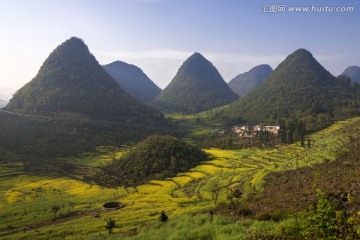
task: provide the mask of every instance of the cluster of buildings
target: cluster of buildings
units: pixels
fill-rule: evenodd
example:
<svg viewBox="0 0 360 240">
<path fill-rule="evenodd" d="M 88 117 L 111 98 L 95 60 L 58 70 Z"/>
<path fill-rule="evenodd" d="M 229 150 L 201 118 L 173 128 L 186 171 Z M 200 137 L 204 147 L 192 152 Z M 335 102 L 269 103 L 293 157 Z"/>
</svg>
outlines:
<svg viewBox="0 0 360 240">
<path fill-rule="evenodd" d="M 234 126 L 232 129 L 233 133 L 240 137 L 257 137 L 262 132 L 267 132 L 276 135 L 276 136 L 279 135 L 280 131 L 280 126 L 267 126 L 259 125 L 253 126 L 247 125 L 243 125 L 241 126 Z"/>
</svg>

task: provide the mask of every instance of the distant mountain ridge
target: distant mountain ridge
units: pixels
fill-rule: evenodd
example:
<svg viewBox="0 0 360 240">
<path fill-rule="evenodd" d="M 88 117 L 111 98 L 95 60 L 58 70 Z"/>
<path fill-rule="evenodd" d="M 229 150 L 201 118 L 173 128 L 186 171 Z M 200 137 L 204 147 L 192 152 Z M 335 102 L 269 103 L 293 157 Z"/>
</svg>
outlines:
<svg viewBox="0 0 360 240">
<path fill-rule="evenodd" d="M 350 77 L 350 79 L 356 82 L 360 83 L 360 67 L 358 66 L 349 66 L 351 67 L 347 67 L 341 75 L 342 75 Z"/>
<path fill-rule="evenodd" d="M 304 49 L 299 49 L 291 54 L 278 66 L 267 80 L 258 88 L 230 106 L 226 114 L 228 119 L 232 121 L 242 121 L 256 123 L 278 123 L 280 119 L 286 119 L 301 120 L 305 121 L 309 129 L 318 129 L 327 125 L 335 120 L 347 118 L 359 114 L 360 100 L 360 88 L 358 84 L 351 83 L 337 78 L 332 75 L 314 58 L 310 52 Z"/>
<path fill-rule="evenodd" d="M 262 64 L 255 67 L 250 70 L 249 71 L 238 75 L 229 82 L 228 84 L 231 89 L 240 96 L 244 96 L 258 87 L 268 78 L 273 71 L 273 70 L 270 66 L 266 64 Z"/>
<path fill-rule="evenodd" d="M 195 113 L 216 107 L 228 104 L 238 99 L 237 94 L 232 91 L 223 79 L 217 69 L 206 59 L 199 53 L 193 53 L 182 65 L 175 76 L 170 83 L 156 98 L 151 104 L 156 107 L 164 111 L 169 112 Z"/>
<path fill-rule="evenodd" d="M 0 108 L 4 107 L 7 103 L 7 101 L 0 99 Z"/>
<path fill-rule="evenodd" d="M 143 102 L 148 102 L 154 99 L 162 90 L 137 66 L 120 61 L 116 61 L 109 64 L 102 66 L 105 70 L 123 89 L 129 93 L 134 97 L 139 100 Z"/>
</svg>

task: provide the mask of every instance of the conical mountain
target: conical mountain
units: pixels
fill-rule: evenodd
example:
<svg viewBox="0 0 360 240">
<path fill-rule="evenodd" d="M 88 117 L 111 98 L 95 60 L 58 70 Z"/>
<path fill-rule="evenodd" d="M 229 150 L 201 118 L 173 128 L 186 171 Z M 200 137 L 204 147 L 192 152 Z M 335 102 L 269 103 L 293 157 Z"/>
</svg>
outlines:
<svg viewBox="0 0 360 240">
<path fill-rule="evenodd" d="M 351 67 L 347 67 L 341 75 L 342 75 L 350 77 L 350 79 L 356 82 L 360 83 L 360 67 L 358 66 L 349 66 Z"/>
<path fill-rule="evenodd" d="M 129 93 L 134 97 L 142 102 L 148 102 L 152 100 L 157 96 L 158 96 L 161 91 L 161 89 L 137 66 L 120 61 L 115 61 L 115 62 L 102 66 L 108 74 L 113 77 L 113 78 L 125 91 Z"/>
<path fill-rule="evenodd" d="M 343 81 L 333 76 L 314 58 L 310 52 L 304 49 L 299 49 L 287 57 L 275 70 L 262 86 L 257 89 L 230 106 L 228 113 L 228 117 L 233 121 L 245 121 L 255 123 L 271 124 L 276 123 L 281 119 L 302 120 L 306 122 L 309 129 L 316 129 L 324 126 L 336 119 L 343 119 L 358 114 L 360 104 L 359 97 L 360 90 L 358 85 L 355 86 L 348 81 Z"/>
<path fill-rule="evenodd" d="M 151 104 L 167 112 L 173 112 L 194 113 L 210 109 L 216 107 L 228 104 L 238 99 L 237 94 L 232 91 L 225 82 L 216 68 L 206 59 L 200 53 L 195 53 L 184 62 L 171 82 L 159 95 Z"/>
<path fill-rule="evenodd" d="M 5 108 L 6 111 L 0 111 L 0 149 L 18 154 L 40 156 L 68 156 L 85 152 L 94 152 L 97 146 L 120 146 L 127 142 L 136 142 L 153 133 L 163 134 L 168 132 L 169 128 L 168 122 L 159 111 L 139 102 L 123 90 L 101 66 L 90 52 L 82 40 L 73 37 L 56 48 L 49 56 L 40 69 L 36 77 L 15 93 L 13 97 Z M 28 166 L 33 166 L 33 161 Z"/>
<path fill-rule="evenodd" d="M 270 76 L 273 71 L 273 70 L 270 66 L 266 64 L 262 64 L 253 68 L 247 72 L 238 75 L 229 82 L 228 84 L 231 89 L 240 96 L 244 96 L 258 87 Z"/>
<path fill-rule="evenodd" d="M 6 110 L 18 113 L 22 113 L 34 115 L 43 115 L 63 117 L 80 117 L 107 120 L 115 120 L 126 121 L 147 118 L 163 119 L 161 113 L 143 104 L 141 104 L 122 89 L 115 81 L 99 64 L 93 55 L 89 52 L 88 48 L 82 40 L 72 37 L 57 47 L 44 62 L 36 77 L 19 90 L 14 95 L 6 107 Z"/>
</svg>

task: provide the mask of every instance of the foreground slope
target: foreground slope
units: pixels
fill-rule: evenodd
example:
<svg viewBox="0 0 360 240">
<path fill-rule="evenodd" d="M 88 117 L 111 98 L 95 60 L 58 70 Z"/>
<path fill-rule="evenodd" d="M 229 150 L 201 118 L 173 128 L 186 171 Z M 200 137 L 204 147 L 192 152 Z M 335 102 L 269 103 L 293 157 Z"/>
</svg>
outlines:
<svg viewBox="0 0 360 240">
<path fill-rule="evenodd" d="M 341 75 L 345 75 L 349 77 L 354 81 L 360 83 L 360 67 L 356 66 L 350 66 L 345 69 Z"/>
<path fill-rule="evenodd" d="M 238 75 L 229 82 L 228 84 L 231 89 L 240 96 L 244 96 L 248 94 L 250 92 L 259 87 L 270 75 L 273 71 L 273 70 L 269 65 L 265 64 L 261 65 L 260 65 L 253 68 L 247 72 Z"/>
<path fill-rule="evenodd" d="M 170 83 L 152 103 L 152 105 L 167 112 L 173 112 L 194 113 L 210 109 L 216 107 L 228 104 L 234 101 L 238 98 L 237 94 L 232 91 L 227 85 L 215 67 L 199 53 L 195 53 L 185 61 L 178 71 L 176 75 Z"/>
<path fill-rule="evenodd" d="M 259 149 L 225 150 L 213 149 L 205 151 L 214 158 L 175 177 L 164 180 L 153 180 L 146 184 L 134 187 L 119 187 L 115 189 L 98 186 L 92 182 L 88 183 L 63 177 L 59 178 L 32 176 L 27 173 L 21 159 L 17 159 L 10 164 L 8 159 L 17 157 L 4 154 L 0 154 L 0 194 L 0 217 L 5 220 L 0 223 L 0 237 L 5 237 L 13 239 L 27 239 L 76 238 L 80 236 L 88 239 L 97 238 L 108 234 L 104 226 L 109 218 L 115 220 L 118 227 L 114 229 L 113 239 L 123 239 L 125 235 L 132 235 L 142 231 L 143 226 L 153 227 L 158 222 L 160 212 L 164 210 L 169 217 L 171 225 L 175 218 L 187 218 L 187 213 L 193 220 L 195 215 L 213 210 L 215 197 L 219 207 L 230 204 L 229 193 L 239 188 L 242 193 L 241 202 L 258 201 L 264 188 L 264 183 L 271 186 L 271 182 L 265 182 L 264 177 L 271 172 L 278 172 L 313 166 L 317 164 L 333 162 L 348 151 L 348 144 L 360 137 L 359 125 L 360 119 L 355 118 L 337 123 L 328 128 L 309 136 L 316 143 L 310 148 L 300 147 L 300 143 L 279 146 L 273 149 Z M 80 163 L 118 159 L 117 153 L 109 152 L 106 157 L 102 155 L 84 157 L 76 161 Z M 102 204 L 109 201 L 119 201 L 125 204 L 125 207 L 116 211 L 107 211 L 101 210 Z M 268 210 L 265 200 L 262 205 L 251 213 L 256 215 Z M 239 239 L 239 235 L 233 235 L 234 231 L 226 231 L 223 239 Z M 186 231 L 195 225 L 191 225 L 182 230 L 177 237 L 182 240 Z M 234 211 L 237 216 L 243 218 L 247 211 Z M 54 214 L 51 209 L 54 204 L 62 207 Z M 283 205 L 276 205 L 276 199 L 273 210 L 282 210 Z M 312 185 L 317 182 L 302 181 L 301 184 Z M 310 205 L 314 194 L 312 193 L 307 204 Z M 250 227 L 247 220 L 246 224 L 244 231 Z M 314 172 L 313 177 L 320 176 Z M 204 218 L 209 219 L 209 213 Z M 52 219 L 56 216 L 61 219 Z M 354 201 L 360 202 L 356 197 Z M 217 221 L 216 215 L 213 222 Z"/>
<path fill-rule="evenodd" d="M 148 102 L 154 99 L 162 91 L 141 69 L 134 65 L 128 64 L 124 62 L 120 61 L 115 61 L 115 62 L 102 66 L 108 74 L 113 77 L 113 78 L 123 89 L 129 93 L 135 98 L 143 102 Z"/>
<path fill-rule="evenodd" d="M 276 123 L 281 119 L 291 119 L 302 120 L 306 122 L 308 127 L 316 129 L 327 125 L 335 119 L 342 119 L 359 114 L 360 98 L 360 90 L 359 85 L 354 85 L 347 81 L 343 81 L 333 76 L 314 58 L 310 52 L 304 49 L 299 49 L 290 55 L 277 67 L 273 73 L 264 83 L 261 87 L 249 94 L 230 106 L 228 113 L 233 121 L 239 120 L 257 123 Z"/>
</svg>

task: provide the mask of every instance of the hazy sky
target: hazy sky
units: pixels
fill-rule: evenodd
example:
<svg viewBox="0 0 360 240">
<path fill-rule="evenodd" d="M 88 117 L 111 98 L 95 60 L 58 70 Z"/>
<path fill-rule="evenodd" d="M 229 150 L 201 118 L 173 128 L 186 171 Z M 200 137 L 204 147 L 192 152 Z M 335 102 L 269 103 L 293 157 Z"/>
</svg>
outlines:
<svg viewBox="0 0 360 240">
<path fill-rule="evenodd" d="M 333 74 L 337 76 L 349 65 L 360 65 L 360 0 L 311 0 L 184 0 L 0 0 L 0 98 L 9 99 L 15 91 L 33 78 L 48 55 L 61 43 L 73 36 L 81 37 L 100 63 L 106 64 L 116 60 L 120 60 L 139 66 L 159 87 L 164 88 L 174 76 L 184 60 L 196 51 L 201 53 L 214 64 L 227 82 L 237 75 L 259 64 L 268 63 L 274 68 L 289 54 L 299 48 L 306 48 Z M 289 8 L 294 6 L 315 7 L 323 7 L 323 12 L 290 12 Z M 353 12 L 335 12 L 337 7 L 355 7 Z M 325 7 L 334 7 L 334 12 L 326 12 Z M 285 12 L 279 11 L 285 5 Z"/>
</svg>

